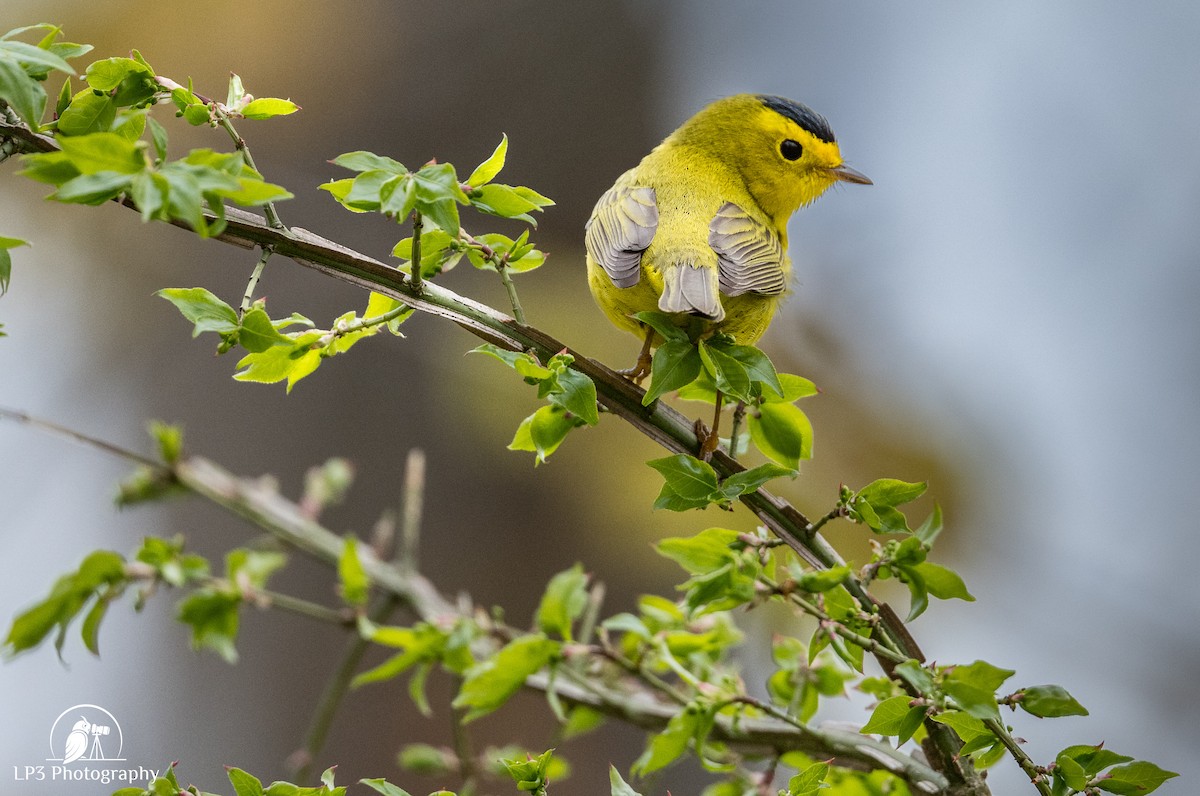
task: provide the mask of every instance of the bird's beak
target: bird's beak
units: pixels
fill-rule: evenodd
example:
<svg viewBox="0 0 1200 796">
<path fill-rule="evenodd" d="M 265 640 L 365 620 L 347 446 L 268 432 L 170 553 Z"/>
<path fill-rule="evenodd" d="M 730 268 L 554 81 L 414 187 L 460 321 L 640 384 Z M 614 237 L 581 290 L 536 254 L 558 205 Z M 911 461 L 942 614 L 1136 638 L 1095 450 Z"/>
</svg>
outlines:
<svg viewBox="0 0 1200 796">
<path fill-rule="evenodd" d="M 869 185 L 873 184 L 872 180 L 862 173 L 844 164 L 833 168 L 829 169 L 829 173 L 837 180 L 858 184 Z"/>
</svg>

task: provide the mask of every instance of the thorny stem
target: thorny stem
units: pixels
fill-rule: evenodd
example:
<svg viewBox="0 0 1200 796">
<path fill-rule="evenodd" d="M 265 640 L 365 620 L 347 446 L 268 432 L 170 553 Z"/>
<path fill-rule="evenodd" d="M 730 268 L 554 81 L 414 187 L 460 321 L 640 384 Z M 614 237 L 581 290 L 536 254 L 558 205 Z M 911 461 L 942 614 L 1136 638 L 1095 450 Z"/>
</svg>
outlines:
<svg viewBox="0 0 1200 796">
<path fill-rule="evenodd" d="M 412 250 L 412 258 L 410 262 L 410 284 L 413 290 L 420 294 L 423 285 L 421 240 L 423 229 L 423 217 L 421 213 L 415 211 L 412 216 L 413 237 Z"/>
<path fill-rule="evenodd" d="M 984 723 L 1003 744 L 1020 767 L 1026 774 L 1038 792 L 1044 796 L 1052 796 L 1052 790 L 1044 774 L 1019 744 L 1002 721 L 994 718 L 984 720 Z"/>
<path fill-rule="evenodd" d="M 732 415 L 730 436 L 729 455 L 731 459 L 736 460 L 739 452 L 739 444 L 738 442 L 741 431 L 741 427 L 744 420 L 747 409 L 745 402 L 739 400 L 735 407 Z"/>
<path fill-rule="evenodd" d="M 269 245 L 263 246 L 261 255 L 248 281 L 243 297 L 240 308 L 242 316 L 251 308 L 253 296 L 266 264 L 274 252 L 273 248 Z"/>
<path fill-rule="evenodd" d="M 220 102 L 210 101 L 210 105 L 213 109 L 218 123 L 232 139 L 236 149 L 242 153 L 246 164 L 256 172 L 261 173 L 257 167 L 247 144 L 234 127 L 226 108 Z M 268 202 L 263 206 L 264 214 L 269 225 L 275 229 L 280 230 L 287 229 L 280 219 L 273 202 Z"/>
</svg>

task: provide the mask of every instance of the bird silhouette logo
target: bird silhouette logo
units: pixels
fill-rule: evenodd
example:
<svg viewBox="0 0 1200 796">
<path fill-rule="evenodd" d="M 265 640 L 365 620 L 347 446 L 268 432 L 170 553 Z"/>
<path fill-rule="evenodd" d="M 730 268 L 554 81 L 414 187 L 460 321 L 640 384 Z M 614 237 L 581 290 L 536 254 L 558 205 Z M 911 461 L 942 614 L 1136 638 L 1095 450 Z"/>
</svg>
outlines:
<svg viewBox="0 0 1200 796">
<path fill-rule="evenodd" d="M 50 739 L 51 753 L 50 761 L 61 762 L 66 765 L 84 761 L 104 761 L 122 760 L 123 736 L 120 726 L 113 714 L 98 705 L 82 704 L 71 707 L 61 713 L 52 726 Z"/>
</svg>

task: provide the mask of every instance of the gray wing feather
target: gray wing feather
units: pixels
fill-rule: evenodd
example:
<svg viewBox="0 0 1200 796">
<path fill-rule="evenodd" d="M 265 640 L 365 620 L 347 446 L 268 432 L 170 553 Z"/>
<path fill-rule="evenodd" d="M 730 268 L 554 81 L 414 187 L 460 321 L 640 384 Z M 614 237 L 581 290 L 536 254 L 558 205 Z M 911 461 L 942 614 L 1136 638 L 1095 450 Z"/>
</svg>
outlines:
<svg viewBox="0 0 1200 796">
<path fill-rule="evenodd" d="M 720 292 L 731 297 L 750 292 L 765 295 L 780 295 L 786 290 L 786 280 L 783 267 L 784 255 L 780 241 L 772 230 L 732 203 L 725 203 L 710 223 L 709 244 L 718 255 Z"/>
<path fill-rule="evenodd" d="M 617 287 L 625 288 L 634 286 L 639 282 L 641 256 L 654 237 L 659 222 L 655 191 L 650 187 L 629 187 L 618 184 L 604 194 L 598 202 L 585 228 L 585 245 L 588 253 L 601 267 Z"/>
<path fill-rule="evenodd" d="M 718 322 L 724 319 L 725 312 L 719 299 L 717 286 L 712 269 L 690 264 L 681 264 L 663 271 L 664 288 L 659 301 L 659 308 L 665 312 L 688 312 L 697 314 Z"/>
</svg>

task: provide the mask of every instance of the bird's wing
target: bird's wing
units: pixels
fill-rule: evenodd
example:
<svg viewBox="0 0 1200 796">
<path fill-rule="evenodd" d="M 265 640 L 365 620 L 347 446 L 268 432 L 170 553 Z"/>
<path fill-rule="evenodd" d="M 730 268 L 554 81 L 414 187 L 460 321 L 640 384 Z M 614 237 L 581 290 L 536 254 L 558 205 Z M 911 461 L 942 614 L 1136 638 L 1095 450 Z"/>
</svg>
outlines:
<svg viewBox="0 0 1200 796">
<path fill-rule="evenodd" d="M 626 186 L 619 182 L 600 198 L 585 228 L 585 244 L 587 252 L 600 266 L 617 287 L 624 288 L 635 286 L 640 278 L 640 263 L 642 254 L 652 241 L 658 225 L 658 211 L 654 188 Z"/>
<path fill-rule="evenodd" d="M 750 292 L 763 295 L 780 295 L 786 290 L 785 256 L 780 240 L 773 230 L 734 204 L 728 202 L 721 206 L 709 227 L 709 244 L 718 255 L 720 292 L 731 297 Z"/>
<path fill-rule="evenodd" d="M 88 738 L 87 734 L 78 730 L 74 730 L 68 735 L 64 750 L 64 764 L 73 762 L 82 757 L 87 748 Z"/>
</svg>

